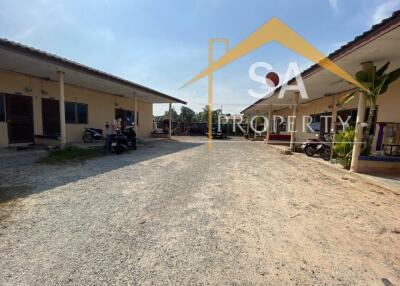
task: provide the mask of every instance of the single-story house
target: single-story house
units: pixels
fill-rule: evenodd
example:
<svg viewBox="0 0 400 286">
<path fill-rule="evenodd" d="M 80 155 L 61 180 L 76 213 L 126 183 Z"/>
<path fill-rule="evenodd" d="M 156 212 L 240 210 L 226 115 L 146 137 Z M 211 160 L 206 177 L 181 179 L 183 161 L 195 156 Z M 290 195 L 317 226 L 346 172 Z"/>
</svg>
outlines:
<svg viewBox="0 0 400 286">
<path fill-rule="evenodd" d="M 153 103 L 186 103 L 181 100 L 155 90 L 52 54 L 4 39 L 0 39 L 0 145 L 5 145 L 21 143 L 31 143 L 44 138 L 56 139 L 61 144 L 81 141 L 81 134 L 86 126 L 105 130 L 105 123 L 119 117 L 135 126 L 138 138 L 149 136 L 153 128 Z"/>
<path fill-rule="evenodd" d="M 242 111 L 245 117 L 249 118 L 257 114 L 272 118 L 279 115 L 285 117 L 296 115 L 295 126 L 297 127 L 295 132 L 288 132 L 286 124 L 282 124 L 274 131 L 271 123 L 270 128 L 266 134 L 272 138 L 292 139 L 292 144 L 299 144 L 309 138 L 315 138 L 315 134 L 310 132 L 308 128 L 302 129 L 305 114 L 313 119 L 312 128 L 322 134 L 343 127 L 338 117 L 345 119 L 350 117 L 349 123 L 354 125 L 356 120 L 358 107 L 358 98 L 345 104 L 340 104 L 340 98 L 354 90 L 354 86 L 342 80 L 335 75 L 315 64 L 301 73 L 309 99 L 302 99 L 293 91 L 288 92 L 284 99 L 279 99 L 279 86 L 273 94 L 257 101 Z M 357 71 L 361 70 L 361 63 L 371 62 L 379 68 L 390 60 L 389 72 L 400 67 L 400 11 L 396 11 L 391 17 L 372 27 L 369 31 L 365 32 L 329 55 L 328 58 L 351 75 L 355 75 Z M 375 133 L 372 153 L 384 156 L 359 157 L 357 171 L 392 169 L 400 170 L 400 110 L 400 79 L 391 84 L 388 90 L 379 97 L 377 114 L 373 128 Z M 328 120 L 329 129 L 325 130 L 325 120 Z M 331 115 L 331 119 L 327 119 L 322 115 Z M 289 84 L 294 83 L 296 79 L 292 79 Z M 366 109 L 369 107 L 367 102 Z"/>
</svg>

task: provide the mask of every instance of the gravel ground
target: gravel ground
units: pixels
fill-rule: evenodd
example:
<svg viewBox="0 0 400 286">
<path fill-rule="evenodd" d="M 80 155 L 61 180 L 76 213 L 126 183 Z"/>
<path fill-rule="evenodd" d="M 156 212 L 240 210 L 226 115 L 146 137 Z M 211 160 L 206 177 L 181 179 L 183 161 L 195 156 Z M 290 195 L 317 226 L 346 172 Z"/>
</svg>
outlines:
<svg viewBox="0 0 400 286">
<path fill-rule="evenodd" d="M 214 284 L 218 285 L 383 285 L 389 281 L 395 285 L 400 285 L 400 196 L 385 189 L 362 182 L 355 176 L 308 159 L 299 153 L 291 156 L 281 154 L 274 148 L 258 142 L 218 141 L 209 152 L 205 142 L 193 142 L 182 137 L 179 142 L 158 142 L 130 154 L 103 157 L 80 164 L 61 166 L 31 165 L 28 156 L 23 164 L 0 163 L 0 175 L 7 178 L 0 187 L 3 192 L 22 189 L 21 197 L 16 199 L 7 198 L 0 205 L 0 285 L 150 285 Z"/>
</svg>

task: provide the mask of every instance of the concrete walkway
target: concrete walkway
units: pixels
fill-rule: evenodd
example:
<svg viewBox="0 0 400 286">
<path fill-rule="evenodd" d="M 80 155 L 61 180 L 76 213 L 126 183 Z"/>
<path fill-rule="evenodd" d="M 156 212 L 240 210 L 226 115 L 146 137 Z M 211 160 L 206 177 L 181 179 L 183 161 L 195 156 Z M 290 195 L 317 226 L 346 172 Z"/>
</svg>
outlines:
<svg viewBox="0 0 400 286">
<path fill-rule="evenodd" d="M 358 175 L 360 180 L 364 180 L 370 183 L 387 189 L 395 193 L 400 195 L 400 174 L 397 175 L 393 174 L 363 174 L 359 173 L 354 175 Z M 350 172 L 344 169 L 341 165 L 337 164 L 333 164 L 328 161 L 325 161 L 316 155 L 313 157 L 308 157 L 304 154 L 295 153 L 292 155 L 299 156 L 303 156 L 303 157 L 336 169 L 341 171 L 345 174 L 349 174 Z M 274 144 L 276 145 L 270 145 L 270 146 L 277 149 L 281 151 L 287 150 L 288 146 Z"/>
</svg>

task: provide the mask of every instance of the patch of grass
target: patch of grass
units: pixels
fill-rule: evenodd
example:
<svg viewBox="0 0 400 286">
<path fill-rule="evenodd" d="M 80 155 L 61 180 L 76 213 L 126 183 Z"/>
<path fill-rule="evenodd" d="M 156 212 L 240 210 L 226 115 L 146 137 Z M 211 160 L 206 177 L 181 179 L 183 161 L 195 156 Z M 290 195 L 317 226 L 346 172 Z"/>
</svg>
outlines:
<svg viewBox="0 0 400 286">
<path fill-rule="evenodd" d="M 53 151 L 46 157 L 41 158 L 36 162 L 41 163 L 45 163 L 49 164 L 60 163 L 66 162 L 77 161 L 81 162 L 94 157 L 100 156 L 102 153 L 102 149 L 86 149 L 75 147 L 70 147 L 60 150 Z"/>
</svg>

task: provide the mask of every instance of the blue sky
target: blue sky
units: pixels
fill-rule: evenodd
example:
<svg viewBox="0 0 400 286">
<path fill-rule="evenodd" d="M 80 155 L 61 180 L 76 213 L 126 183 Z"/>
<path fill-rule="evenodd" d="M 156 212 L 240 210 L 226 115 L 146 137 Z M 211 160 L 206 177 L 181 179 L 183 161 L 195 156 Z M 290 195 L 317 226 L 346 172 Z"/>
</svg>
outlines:
<svg viewBox="0 0 400 286">
<path fill-rule="evenodd" d="M 207 103 L 207 79 L 203 79 L 183 89 L 178 88 L 208 65 L 208 38 L 229 38 L 232 47 L 241 41 L 272 17 L 277 16 L 321 51 L 328 54 L 384 18 L 390 16 L 394 10 L 400 9 L 400 0 L 367 0 L 363 1 L 329 0 L 276 1 L 262 0 L 178 0 L 174 1 L 146 0 L 116 0 L 68 1 L 46 0 L 34 1 L 0 0 L 0 37 L 20 42 L 79 62 L 153 88 L 189 102 L 189 107 L 198 111 Z M 214 105 L 229 113 L 236 113 L 256 100 L 247 93 L 248 88 L 262 91 L 259 85 L 249 79 L 248 70 L 251 64 L 260 61 L 268 62 L 280 74 L 284 74 L 290 61 L 297 61 L 302 69 L 307 67 L 310 63 L 275 43 L 271 43 L 218 71 L 214 77 L 215 92 Z M 154 111 L 156 115 L 164 112 L 166 105 L 156 105 Z M 216 57 L 221 56 L 223 52 L 223 46 L 216 46 L 215 51 Z"/>
</svg>

